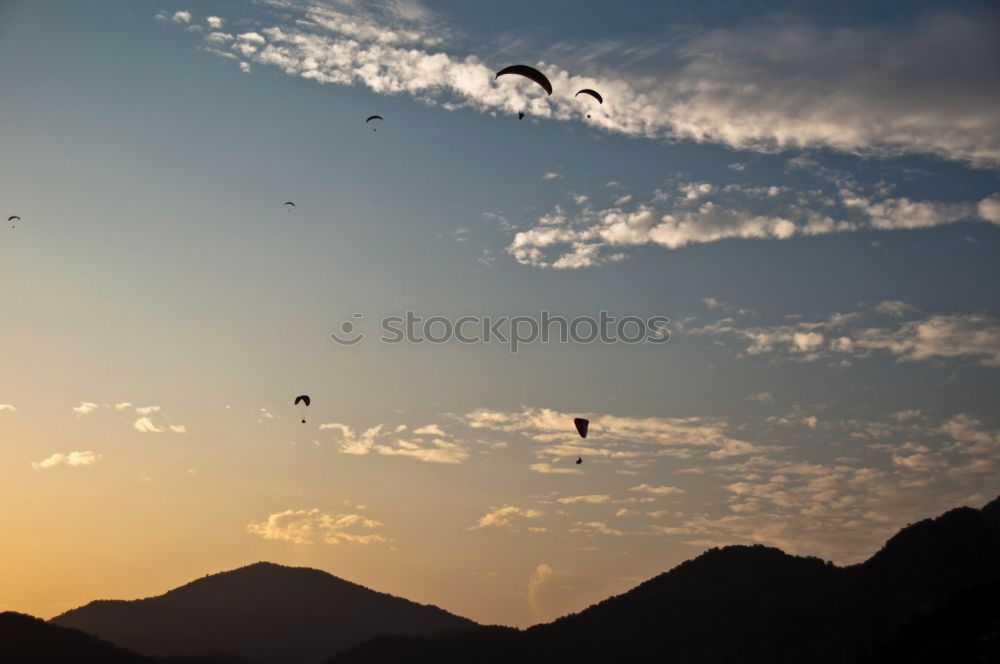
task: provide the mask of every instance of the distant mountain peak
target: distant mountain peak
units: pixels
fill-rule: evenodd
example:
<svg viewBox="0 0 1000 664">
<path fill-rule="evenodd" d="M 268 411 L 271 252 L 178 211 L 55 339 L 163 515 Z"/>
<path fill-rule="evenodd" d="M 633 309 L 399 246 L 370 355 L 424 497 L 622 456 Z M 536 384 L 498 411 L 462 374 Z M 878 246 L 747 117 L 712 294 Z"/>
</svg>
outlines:
<svg viewBox="0 0 1000 664">
<path fill-rule="evenodd" d="M 433 607 L 375 591 L 314 568 L 285 566 L 264 561 L 205 576 L 155 597 L 136 600 L 99 600 L 51 619 L 54 624 L 80 629 L 146 655 L 199 655 L 213 651 L 226 652 L 264 662 L 311 663 L 320 661 L 351 645 L 377 635 L 417 635 L 470 626 L 476 623 Z"/>
</svg>

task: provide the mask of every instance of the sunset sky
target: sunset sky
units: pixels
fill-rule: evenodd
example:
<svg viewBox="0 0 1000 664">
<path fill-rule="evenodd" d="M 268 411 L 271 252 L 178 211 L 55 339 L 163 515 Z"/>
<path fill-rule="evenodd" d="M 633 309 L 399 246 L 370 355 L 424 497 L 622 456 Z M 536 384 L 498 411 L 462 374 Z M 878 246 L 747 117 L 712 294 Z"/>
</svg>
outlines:
<svg viewBox="0 0 1000 664">
<path fill-rule="evenodd" d="M 22 218 L 0 229 L 0 608 L 49 617 L 93 599 L 149 597 L 197 577 L 261 560 L 311 567 L 484 622 L 524 626 L 584 608 L 717 545 L 757 542 L 846 564 L 866 559 L 900 526 L 962 504 L 981 506 L 1000 491 L 1000 10 L 990 2 L 744 2 L 689 0 L 620 3 L 309 0 L 0 0 L 0 214 Z M 669 343 L 529 343 L 513 354 L 505 344 L 384 344 L 377 339 L 383 316 L 539 316 L 542 310 L 563 316 L 669 317 Z M 520 62 L 545 71 L 555 92 L 495 71 Z M 330 339 L 346 320 L 367 337 L 349 348 Z M 591 418 L 591 435 L 582 442 L 572 427 L 576 415 Z M 292 399 L 312 396 L 304 425 Z M 604 103 L 574 92 L 599 89 Z"/>
</svg>

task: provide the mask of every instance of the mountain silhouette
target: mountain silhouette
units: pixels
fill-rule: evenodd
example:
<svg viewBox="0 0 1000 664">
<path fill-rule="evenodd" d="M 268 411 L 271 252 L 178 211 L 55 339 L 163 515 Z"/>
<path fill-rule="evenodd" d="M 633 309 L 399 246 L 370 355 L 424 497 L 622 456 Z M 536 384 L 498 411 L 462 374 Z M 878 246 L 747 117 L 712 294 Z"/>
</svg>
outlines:
<svg viewBox="0 0 1000 664">
<path fill-rule="evenodd" d="M 51 619 L 53 624 L 82 630 L 144 655 L 196 656 L 221 651 L 263 663 L 313 664 L 368 638 L 386 634 L 415 635 L 470 626 L 476 624 L 435 607 L 380 593 L 314 569 L 290 567 L 261 562 L 235 570 L 207 576 L 156 597 L 130 601 L 100 599 Z"/>
<path fill-rule="evenodd" d="M 156 658 L 147 657 L 120 647 L 94 636 L 75 629 L 57 626 L 34 617 L 14 612 L 1 612 L 0 617 L 0 662 L 15 664 L 248 664 L 249 660 L 221 654 L 211 654 L 200 657 L 178 657 Z"/>
<path fill-rule="evenodd" d="M 908 626 L 954 602 L 951 614 L 976 613 L 978 607 L 988 607 L 989 584 L 1000 583 L 1000 502 L 999 498 L 982 509 L 960 508 L 903 528 L 866 562 L 842 568 L 816 558 L 792 556 L 766 546 L 733 546 L 711 550 L 624 593 L 552 622 L 522 630 L 476 627 L 448 636 L 419 637 L 383 636 L 354 647 L 330 659 L 331 664 L 372 664 L 379 662 L 489 663 L 667 661 L 673 664 L 743 664 L 895 662 L 891 654 L 918 647 Z M 987 618 L 963 632 L 945 620 L 938 633 L 984 642 L 981 652 L 1000 645 L 1000 624 Z"/>
</svg>

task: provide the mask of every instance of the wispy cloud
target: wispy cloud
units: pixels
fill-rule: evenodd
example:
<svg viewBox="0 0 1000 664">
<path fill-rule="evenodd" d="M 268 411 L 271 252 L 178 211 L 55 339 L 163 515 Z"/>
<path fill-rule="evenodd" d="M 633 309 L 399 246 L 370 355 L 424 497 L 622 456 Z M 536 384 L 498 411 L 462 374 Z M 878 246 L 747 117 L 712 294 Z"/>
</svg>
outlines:
<svg viewBox="0 0 1000 664">
<path fill-rule="evenodd" d="M 407 431 L 406 425 L 392 427 L 381 424 L 370 428 L 359 434 L 346 424 L 340 423 L 326 423 L 319 426 L 321 430 L 332 431 L 339 435 L 338 443 L 342 453 L 357 455 L 365 455 L 373 452 L 383 456 L 403 456 L 430 463 L 451 464 L 462 464 L 470 458 L 469 450 L 464 444 L 444 439 L 450 435 L 435 424 L 422 426 L 413 431 L 413 436 L 434 437 L 430 440 L 401 438 L 397 434 Z"/>
<path fill-rule="evenodd" d="M 479 518 L 476 524 L 468 528 L 468 530 L 475 530 L 493 527 L 507 527 L 509 528 L 519 526 L 524 520 L 537 518 L 542 516 L 542 512 L 532 508 L 525 508 L 509 505 L 493 508 L 488 513 Z"/>
<path fill-rule="evenodd" d="M 716 186 L 709 183 L 681 183 L 668 190 L 658 189 L 649 201 L 627 209 L 619 205 L 597 209 L 586 207 L 571 214 L 560 206 L 538 218 L 530 228 L 515 232 L 506 250 L 520 264 L 553 269 L 575 269 L 593 267 L 624 260 L 632 249 L 649 245 L 674 250 L 691 245 L 738 239 L 783 240 L 865 230 L 890 231 L 913 230 L 962 221 L 989 221 L 990 206 L 982 216 L 976 203 L 943 203 L 931 201 L 914 201 L 904 197 L 874 197 L 858 192 L 856 183 L 842 182 L 832 191 L 793 191 L 777 186 L 760 187 L 735 184 Z M 712 297 L 703 299 L 708 308 L 725 307 Z"/>
<path fill-rule="evenodd" d="M 824 27 L 800 20 L 765 22 L 701 32 L 664 54 L 658 75 L 629 71 L 627 63 L 602 71 L 596 62 L 585 63 L 587 74 L 573 73 L 557 65 L 543 65 L 556 91 L 549 98 L 523 82 L 492 80 L 502 63 L 486 63 L 471 52 L 446 52 L 448 32 L 428 11 L 400 12 L 383 2 L 337 8 L 316 3 L 283 4 L 288 19 L 256 31 L 268 41 L 239 41 L 233 47 L 252 62 L 277 67 L 289 75 L 340 85 L 362 84 L 381 94 L 408 93 L 421 100 L 451 109 L 466 107 L 489 112 L 528 112 L 537 117 L 584 122 L 598 129 L 635 136 L 717 143 L 740 149 L 765 151 L 820 147 L 866 154 L 931 153 L 976 164 L 1000 163 L 1000 118 L 991 110 L 1000 105 L 1000 94 L 990 82 L 996 80 L 998 63 L 992 19 L 944 12 L 888 27 L 884 25 Z M 601 90 L 606 102 L 595 108 L 572 96 L 583 86 Z M 189 24 L 190 12 L 176 12 L 172 18 L 176 23 Z M 948 69 L 939 66 L 942 61 L 956 64 Z"/>
<path fill-rule="evenodd" d="M 803 321 L 773 326 L 742 326 L 730 318 L 697 328 L 689 328 L 686 334 L 736 337 L 745 342 L 744 352 L 749 355 L 775 354 L 783 359 L 808 362 L 823 360 L 839 362 L 868 357 L 877 352 L 887 353 L 900 362 L 941 361 L 948 359 L 962 359 L 991 367 L 1000 366 L 1000 320 L 980 314 L 931 315 L 921 319 L 901 322 L 894 327 L 877 327 L 865 325 L 867 312 L 859 311 L 846 314 L 834 314 L 822 321 Z M 901 301 L 877 303 L 873 310 L 878 313 L 895 317 L 902 317 L 917 310 Z"/>
</svg>

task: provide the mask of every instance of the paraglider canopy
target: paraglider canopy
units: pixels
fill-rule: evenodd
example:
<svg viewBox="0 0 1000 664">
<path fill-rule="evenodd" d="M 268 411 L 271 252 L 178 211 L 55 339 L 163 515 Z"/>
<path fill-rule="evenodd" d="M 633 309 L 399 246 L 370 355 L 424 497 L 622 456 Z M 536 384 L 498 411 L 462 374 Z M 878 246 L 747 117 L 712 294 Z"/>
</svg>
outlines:
<svg viewBox="0 0 1000 664">
<path fill-rule="evenodd" d="M 592 89 L 581 89 L 573 96 L 575 97 L 581 94 L 585 94 L 591 96 L 595 99 L 601 104 L 603 104 L 603 99 L 601 95 L 596 91 Z M 588 112 L 587 119 L 591 117 Z"/>
<path fill-rule="evenodd" d="M 523 76 L 533 81 L 545 89 L 548 95 L 552 94 L 553 90 L 552 86 L 547 77 L 538 70 L 532 67 L 525 65 L 512 65 L 501 70 L 495 75 L 495 80 L 503 75 L 512 74 Z"/>
<path fill-rule="evenodd" d="M 307 395 L 301 395 L 296 397 L 293 405 L 300 406 L 300 409 L 304 415 L 305 408 L 311 406 L 311 398 Z M 301 421 L 303 424 L 307 423 L 303 415 L 303 417 Z"/>
<path fill-rule="evenodd" d="M 12 228 L 14 228 L 14 224 L 15 220 L 20 222 L 21 218 L 19 216 L 15 215 L 11 215 L 8 219 L 9 220 L 7 221 L 12 223 Z"/>
<path fill-rule="evenodd" d="M 582 418 L 574 418 L 574 424 L 579 434 L 582 438 L 586 438 L 587 436 L 589 424 L 589 420 Z"/>
<path fill-rule="evenodd" d="M 283 204 L 286 206 L 288 206 L 295 207 L 295 203 L 291 201 L 288 201 Z"/>
<path fill-rule="evenodd" d="M 591 96 L 597 100 L 601 104 L 603 104 L 603 98 L 599 93 L 594 90 L 590 89 L 582 89 L 573 96 L 578 96 L 581 94 L 587 94 Z"/>
<path fill-rule="evenodd" d="M 381 120 L 385 121 L 383 117 L 379 115 L 372 115 L 367 118 L 365 122 L 367 123 L 375 119 Z"/>
</svg>

